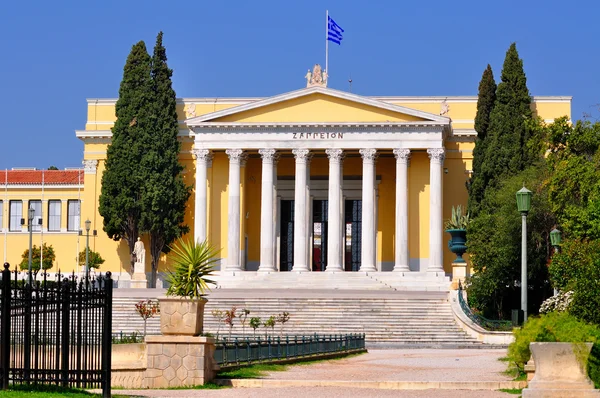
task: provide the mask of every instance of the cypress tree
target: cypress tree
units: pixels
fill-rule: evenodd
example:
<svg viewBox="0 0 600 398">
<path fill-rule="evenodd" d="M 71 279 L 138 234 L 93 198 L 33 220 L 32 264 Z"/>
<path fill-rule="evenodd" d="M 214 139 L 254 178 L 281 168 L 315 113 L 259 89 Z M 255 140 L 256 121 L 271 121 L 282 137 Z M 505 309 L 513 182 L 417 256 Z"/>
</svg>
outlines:
<svg viewBox="0 0 600 398">
<path fill-rule="evenodd" d="M 485 157 L 481 165 L 482 184 L 485 190 L 489 186 L 497 186 L 499 180 L 508 175 L 513 175 L 525 169 L 529 161 L 526 146 L 530 133 L 527 125 L 528 121 L 532 119 L 531 100 L 523 67 L 523 62 L 519 56 L 514 42 L 507 51 L 501 75 L 501 81 L 497 87 L 495 104 L 490 114 L 489 125 L 486 137 Z"/>
<path fill-rule="evenodd" d="M 172 87 L 172 71 L 167 64 L 166 51 L 162 43 L 163 33 L 159 32 L 157 38 L 151 65 L 152 86 L 154 95 L 151 107 L 155 119 L 153 129 L 145 138 L 145 152 L 141 164 L 147 174 L 144 182 L 143 197 L 142 229 L 150 234 L 150 251 L 152 259 L 152 275 L 151 286 L 155 286 L 158 264 L 161 253 L 168 253 L 170 244 L 178 237 L 190 230 L 184 223 L 185 208 L 190 195 L 191 188 L 185 185 L 181 175 L 183 167 L 179 162 L 180 143 L 177 138 L 178 132 L 178 118 L 176 108 L 176 94 Z"/>
<path fill-rule="evenodd" d="M 99 200 L 99 211 L 104 223 L 103 228 L 110 238 L 116 241 L 123 239 L 127 241 L 131 253 L 138 236 L 142 211 L 141 194 L 145 179 L 144 170 L 140 166 L 144 150 L 142 139 L 153 126 L 153 120 L 150 107 L 152 99 L 152 84 L 150 72 L 151 61 L 144 42 L 140 41 L 133 46 L 125 65 L 115 110 L 117 119 L 112 129 L 111 143 L 108 147 L 105 168 L 102 176 L 101 193 Z"/>
<path fill-rule="evenodd" d="M 477 132 L 477 137 L 473 155 L 473 164 L 472 166 L 473 174 L 469 182 L 469 201 L 468 205 L 470 214 L 474 217 L 478 211 L 479 205 L 483 197 L 485 189 L 484 181 L 481 177 L 481 169 L 486 151 L 487 136 L 491 114 L 496 98 L 496 85 L 491 66 L 488 64 L 482 75 L 479 85 L 478 93 L 477 112 L 475 119 L 475 129 Z"/>
</svg>

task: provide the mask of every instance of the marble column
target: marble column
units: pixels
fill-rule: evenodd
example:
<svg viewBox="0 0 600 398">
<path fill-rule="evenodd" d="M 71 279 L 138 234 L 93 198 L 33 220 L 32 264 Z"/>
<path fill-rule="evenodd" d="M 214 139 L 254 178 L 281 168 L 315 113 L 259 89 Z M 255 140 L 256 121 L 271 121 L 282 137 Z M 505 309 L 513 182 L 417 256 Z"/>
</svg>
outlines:
<svg viewBox="0 0 600 398">
<path fill-rule="evenodd" d="M 429 264 L 427 270 L 429 272 L 444 273 L 443 264 L 442 239 L 442 204 L 443 200 L 442 195 L 442 168 L 445 155 L 445 148 L 434 148 L 426 150 L 430 158 L 430 209 Z"/>
<path fill-rule="evenodd" d="M 207 149 L 202 149 L 196 148 L 191 151 L 196 159 L 195 192 L 196 196 L 195 200 L 194 229 L 194 237 L 196 242 L 204 242 L 207 238 L 207 169 L 209 164 L 212 160 L 213 155 L 211 151 Z"/>
<path fill-rule="evenodd" d="M 408 164 L 410 156 L 410 149 L 394 149 L 393 152 L 396 158 L 396 180 L 395 225 L 395 258 L 394 271 L 401 272 L 409 272 L 408 229 Z"/>
<path fill-rule="evenodd" d="M 363 160 L 362 206 L 362 243 L 361 264 L 360 271 L 369 272 L 376 272 L 375 261 L 375 213 L 374 209 L 375 173 L 375 164 L 377 153 L 376 149 L 362 149 L 359 151 Z"/>
<path fill-rule="evenodd" d="M 343 149 L 327 149 L 326 153 L 329 159 L 329 173 L 328 196 L 328 215 L 327 266 L 326 271 L 331 272 L 339 272 L 343 271 L 342 264 L 342 248 L 341 225 L 341 187 L 342 183 L 341 166 L 343 155 Z"/>
<path fill-rule="evenodd" d="M 225 151 L 229 158 L 229 184 L 228 188 L 229 192 L 228 211 L 228 251 L 227 264 L 224 271 L 241 271 L 240 250 L 240 167 L 245 155 L 243 150 L 239 149 L 229 149 Z"/>
<path fill-rule="evenodd" d="M 275 272 L 273 240 L 273 183 L 274 173 L 273 173 L 275 158 L 277 154 L 276 149 L 261 149 L 258 151 L 262 158 L 262 174 L 261 197 L 261 221 L 260 244 L 260 263 L 258 271 L 263 272 Z"/>
<path fill-rule="evenodd" d="M 294 252 L 293 271 L 301 272 L 305 272 L 309 271 L 308 260 L 308 241 L 307 218 L 307 176 L 308 164 L 310 160 L 310 151 L 307 149 L 295 149 L 291 152 L 294 154 L 296 167 L 295 174 L 295 192 L 294 215 Z"/>
</svg>

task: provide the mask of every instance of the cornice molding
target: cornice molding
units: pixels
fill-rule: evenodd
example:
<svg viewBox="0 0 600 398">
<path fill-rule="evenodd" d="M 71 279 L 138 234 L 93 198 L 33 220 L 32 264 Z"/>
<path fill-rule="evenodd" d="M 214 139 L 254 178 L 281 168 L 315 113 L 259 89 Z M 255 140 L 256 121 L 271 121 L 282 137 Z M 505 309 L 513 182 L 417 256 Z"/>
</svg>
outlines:
<svg viewBox="0 0 600 398">
<path fill-rule="evenodd" d="M 314 94 L 320 94 L 382 109 L 425 119 L 449 124 L 450 119 L 446 117 L 389 103 L 358 95 L 320 86 L 314 86 L 278 95 L 261 100 L 218 111 L 192 118 L 187 120 L 188 126 L 195 126 L 201 124 L 210 120 L 243 112 L 302 97 L 308 96 Z"/>
</svg>

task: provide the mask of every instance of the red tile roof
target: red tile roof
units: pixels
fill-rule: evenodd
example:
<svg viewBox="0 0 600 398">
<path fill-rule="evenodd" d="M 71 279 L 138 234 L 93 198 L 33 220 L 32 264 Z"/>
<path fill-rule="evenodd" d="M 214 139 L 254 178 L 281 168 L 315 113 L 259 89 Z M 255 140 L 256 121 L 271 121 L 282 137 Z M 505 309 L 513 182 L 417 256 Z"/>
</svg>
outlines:
<svg viewBox="0 0 600 398">
<path fill-rule="evenodd" d="M 83 184 L 84 176 L 84 170 L 13 170 L 1 171 L 0 169 L 0 185 L 8 184 L 31 185 L 41 185 L 43 179 L 44 185 L 70 185 Z"/>
</svg>

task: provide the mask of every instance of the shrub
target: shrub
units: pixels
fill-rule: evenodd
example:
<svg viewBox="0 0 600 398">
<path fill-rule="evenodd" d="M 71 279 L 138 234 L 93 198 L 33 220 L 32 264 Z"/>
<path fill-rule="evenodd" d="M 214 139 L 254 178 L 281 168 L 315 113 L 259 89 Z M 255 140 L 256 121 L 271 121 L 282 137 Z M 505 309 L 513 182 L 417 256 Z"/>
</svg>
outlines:
<svg viewBox="0 0 600 398">
<path fill-rule="evenodd" d="M 42 247 L 42 254 L 40 251 L 40 247 L 33 245 L 32 248 L 32 266 L 31 268 L 33 273 L 36 273 L 40 271 L 40 258 L 43 257 L 42 262 L 42 270 L 46 270 L 51 269 L 56 258 L 56 256 L 52 245 L 47 245 L 45 242 Z M 20 264 L 20 270 L 28 270 L 29 262 L 29 249 L 26 249 L 22 255 L 22 260 Z"/>
<path fill-rule="evenodd" d="M 94 269 L 98 269 L 105 261 L 100 255 L 99 253 L 92 250 L 89 250 L 88 257 L 88 264 L 90 268 Z M 79 254 L 79 265 L 81 266 L 85 266 L 86 252 L 85 248 L 84 251 L 83 249 Z"/>
<path fill-rule="evenodd" d="M 260 317 L 252 317 L 249 323 L 252 328 L 254 332 L 254 337 L 256 334 L 256 329 L 257 329 L 261 326 L 262 322 Z"/>
<path fill-rule="evenodd" d="M 544 314 L 556 311 L 557 312 L 563 312 L 567 310 L 572 301 L 573 291 L 569 291 L 567 292 L 558 292 L 558 294 L 549 298 L 543 302 L 540 308 L 540 314 Z"/>
<path fill-rule="evenodd" d="M 567 240 L 563 243 L 561 252 L 554 255 L 549 268 L 550 277 L 555 287 L 561 290 L 573 290 L 572 302 L 569 307 L 569 313 L 585 321 L 600 325 L 600 293 L 600 241 L 574 240 Z"/>
<path fill-rule="evenodd" d="M 514 329 L 515 341 L 509 345 L 508 352 L 508 359 L 522 372 L 525 364 L 531 356 L 529 345 L 532 342 L 590 342 L 594 343 L 594 347 L 588 361 L 587 368 L 588 374 L 595 384 L 598 389 L 600 386 L 600 329 L 594 325 L 586 323 L 565 312 L 560 313 L 555 312 L 537 317 L 531 317 L 522 329 Z"/>
</svg>

